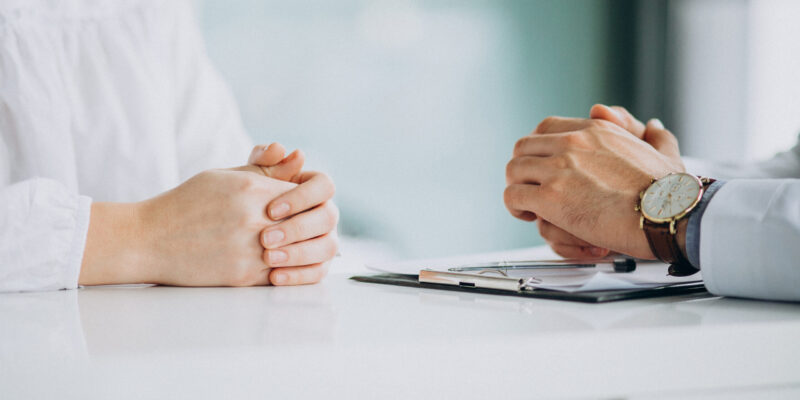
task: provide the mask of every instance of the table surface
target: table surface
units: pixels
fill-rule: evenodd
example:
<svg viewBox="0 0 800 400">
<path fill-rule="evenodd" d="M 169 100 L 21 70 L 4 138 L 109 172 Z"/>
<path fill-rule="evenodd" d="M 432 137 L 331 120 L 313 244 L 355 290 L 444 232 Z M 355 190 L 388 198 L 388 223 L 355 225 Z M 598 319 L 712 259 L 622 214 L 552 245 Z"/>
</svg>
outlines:
<svg viewBox="0 0 800 400">
<path fill-rule="evenodd" d="M 724 298 L 680 297 L 591 304 L 431 290 L 355 282 L 339 272 L 318 285 L 283 288 L 267 287 L 247 288 L 101 287 L 42 293 L 0 294 L 0 398 L 313 398 L 565 398 L 747 398 L 752 397 L 797 398 L 800 394 L 800 305 Z"/>
</svg>

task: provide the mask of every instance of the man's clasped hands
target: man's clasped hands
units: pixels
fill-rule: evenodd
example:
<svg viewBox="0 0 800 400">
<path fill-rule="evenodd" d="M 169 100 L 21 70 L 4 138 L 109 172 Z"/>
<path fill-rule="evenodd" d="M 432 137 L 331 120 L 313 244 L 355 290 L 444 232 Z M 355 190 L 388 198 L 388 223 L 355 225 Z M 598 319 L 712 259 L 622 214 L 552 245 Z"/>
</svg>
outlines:
<svg viewBox="0 0 800 400">
<path fill-rule="evenodd" d="M 94 203 L 79 282 L 84 285 L 140 282 L 184 286 L 237 286 L 310 284 L 322 280 L 337 249 L 338 210 L 331 200 L 335 191 L 333 181 L 324 173 L 303 171 L 304 157 L 298 150 L 285 157 L 285 149 L 279 144 L 254 147 L 247 166 L 202 172 L 170 191 L 138 203 Z M 574 258 L 597 258 L 616 252 L 642 258 L 654 258 L 638 222 L 639 214 L 634 209 L 639 193 L 655 178 L 684 170 L 675 137 L 656 119 L 643 124 L 621 107 L 593 106 L 588 119 L 548 117 L 531 134 L 518 140 L 506 169 L 505 204 L 513 216 L 528 221 L 536 220 L 541 234 L 558 255 Z"/>
</svg>

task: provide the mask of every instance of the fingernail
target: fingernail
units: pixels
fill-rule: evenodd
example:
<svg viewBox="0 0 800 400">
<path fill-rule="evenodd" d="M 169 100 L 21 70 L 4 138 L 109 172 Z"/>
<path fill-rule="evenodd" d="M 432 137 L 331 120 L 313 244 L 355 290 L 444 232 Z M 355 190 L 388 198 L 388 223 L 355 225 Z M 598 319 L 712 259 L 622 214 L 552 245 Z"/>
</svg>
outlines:
<svg viewBox="0 0 800 400">
<path fill-rule="evenodd" d="M 284 240 L 285 236 L 284 232 L 280 229 L 277 229 L 266 232 L 264 237 L 264 241 L 267 246 L 277 244 Z"/>
<path fill-rule="evenodd" d="M 268 258 L 271 265 L 276 265 L 284 262 L 288 260 L 288 255 L 285 251 L 277 250 L 271 250 L 270 249 Z"/>
<path fill-rule="evenodd" d="M 272 279 L 274 284 L 283 284 L 287 282 L 288 281 L 288 277 L 286 273 L 278 273 L 274 275 Z"/>
<path fill-rule="evenodd" d="M 270 215 L 272 219 L 279 219 L 285 217 L 289 212 L 290 208 L 287 203 L 281 203 L 274 206 L 270 209 Z"/>
<path fill-rule="evenodd" d="M 656 129 L 665 129 L 665 128 L 662 122 L 658 118 L 654 118 L 649 121 Z"/>
<path fill-rule="evenodd" d="M 605 251 L 604 249 L 596 247 L 592 247 L 591 249 L 590 247 L 590 253 L 594 256 L 599 256 L 597 257 L 604 255 Z"/>
</svg>

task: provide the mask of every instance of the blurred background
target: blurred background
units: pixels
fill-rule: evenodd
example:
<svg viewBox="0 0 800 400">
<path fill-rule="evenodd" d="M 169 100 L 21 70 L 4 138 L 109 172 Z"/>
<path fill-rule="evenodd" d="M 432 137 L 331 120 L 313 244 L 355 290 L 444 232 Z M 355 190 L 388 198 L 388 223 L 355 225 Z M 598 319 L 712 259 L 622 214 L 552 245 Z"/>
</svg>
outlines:
<svg viewBox="0 0 800 400">
<path fill-rule="evenodd" d="M 547 115 L 585 116 L 594 102 L 626 106 L 642 119 L 658 117 L 679 137 L 684 154 L 719 160 L 749 160 L 763 158 L 792 145 L 800 128 L 800 2 L 789 0 L 619 0 L 521 1 L 198 0 L 198 9 L 210 56 L 235 93 L 247 128 L 257 143 L 277 142 L 306 151 L 310 168 L 327 170 L 337 183 L 337 203 L 343 213 L 339 231 L 361 243 L 369 243 L 374 257 L 424 257 L 525 247 L 542 243 L 534 224 L 512 219 L 503 206 L 504 171 L 515 140 L 527 134 Z"/>
</svg>

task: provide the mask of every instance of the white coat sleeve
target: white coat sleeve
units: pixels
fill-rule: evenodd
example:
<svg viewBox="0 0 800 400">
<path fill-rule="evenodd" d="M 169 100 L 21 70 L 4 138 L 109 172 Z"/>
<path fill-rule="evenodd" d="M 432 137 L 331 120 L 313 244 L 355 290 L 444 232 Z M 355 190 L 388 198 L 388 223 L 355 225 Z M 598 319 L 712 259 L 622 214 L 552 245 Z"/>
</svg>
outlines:
<svg viewBox="0 0 800 400">
<path fill-rule="evenodd" d="M 176 128 L 180 179 L 184 180 L 205 169 L 234 167 L 246 164 L 253 144 L 243 127 L 237 105 L 230 89 L 213 65 L 207 54 L 201 33 L 194 14 L 194 10 L 189 2 L 180 2 L 178 7 L 184 7 L 176 13 L 175 38 L 172 54 L 174 58 L 176 91 Z"/>
<path fill-rule="evenodd" d="M 790 179 L 735 179 L 727 182 L 719 189 L 708 205 L 702 219 L 700 233 L 700 263 L 705 284 L 710 292 L 720 295 L 772 300 L 800 301 L 800 199 L 800 180 Z"/>
<path fill-rule="evenodd" d="M 71 192 L 62 184 L 50 179 L 34 178 L 0 188 L 0 273 L 0 292 L 72 289 L 77 287 L 90 216 L 91 199 Z"/>
</svg>

